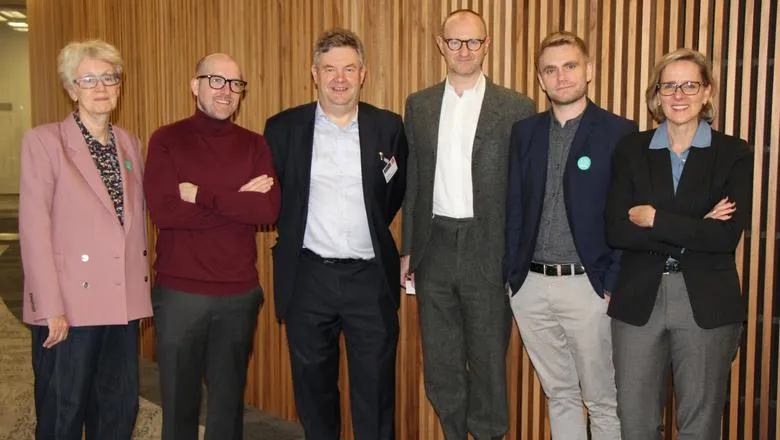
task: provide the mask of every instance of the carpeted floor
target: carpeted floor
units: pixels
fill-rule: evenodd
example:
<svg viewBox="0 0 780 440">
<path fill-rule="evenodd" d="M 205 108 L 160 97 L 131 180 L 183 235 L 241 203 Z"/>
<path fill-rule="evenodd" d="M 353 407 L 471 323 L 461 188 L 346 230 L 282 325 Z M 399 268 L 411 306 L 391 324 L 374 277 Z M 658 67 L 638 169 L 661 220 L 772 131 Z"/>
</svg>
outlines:
<svg viewBox="0 0 780 440">
<path fill-rule="evenodd" d="M 31 368 L 30 349 L 30 333 L 10 312 L 4 302 L 0 298 L 0 332 L 3 336 L 0 340 L 0 440 L 13 440 L 33 438 L 34 428 L 33 377 Z M 162 417 L 161 407 L 142 398 L 133 439 L 159 439 Z"/>
</svg>

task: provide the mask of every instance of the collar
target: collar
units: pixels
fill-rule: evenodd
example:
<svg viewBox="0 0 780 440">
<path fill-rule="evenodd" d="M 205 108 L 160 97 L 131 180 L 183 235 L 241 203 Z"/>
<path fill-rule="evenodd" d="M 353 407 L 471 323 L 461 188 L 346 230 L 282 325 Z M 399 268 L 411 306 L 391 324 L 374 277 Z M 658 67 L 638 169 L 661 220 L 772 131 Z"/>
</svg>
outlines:
<svg viewBox="0 0 780 440">
<path fill-rule="evenodd" d="M 315 123 L 328 122 L 334 124 L 325 112 L 321 105 L 319 101 L 317 101 L 315 111 Z M 344 129 L 348 129 L 358 126 L 358 122 L 359 104 L 350 122 Z"/>
<path fill-rule="evenodd" d="M 711 146 L 712 134 L 712 128 L 706 121 L 701 120 L 696 130 L 690 146 L 698 148 L 707 148 Z M 654 133 L 649 146 L 650 149 L 667 149 L 670 147 L 668 133 L 668 122 L 666 121 L 660 124 Z"/>
<path fill-rule="evenodd" d="M 486 84 L 485 73 L 481 72 L 475 84 L 472 88 L 463 90 L 463 96 L 470 94 L 481 94 L 485 90 Z M 449 79 L 448 75 L 445 81 L 445 93 L 452 93 L 457 96 L 455 89 L 452 85 Z"/>
</svg>

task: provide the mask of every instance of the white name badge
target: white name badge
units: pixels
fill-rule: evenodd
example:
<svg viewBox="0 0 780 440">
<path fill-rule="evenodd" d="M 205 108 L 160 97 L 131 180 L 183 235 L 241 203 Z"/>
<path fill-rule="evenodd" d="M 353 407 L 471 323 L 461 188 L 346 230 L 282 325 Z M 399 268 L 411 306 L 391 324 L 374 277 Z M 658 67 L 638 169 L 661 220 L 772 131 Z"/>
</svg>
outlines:
<svg viewBox="0 0 780 440">
<path fill-rule="evenodd" d="M 391 180 L 396 173 L 398 168 L 396 161 L 394 157 L 390 158 L 392 159 L 386 160 L 386 164 L 383 169 L 383 174 L 385 179 L 387 183 Z"/>
</svg>

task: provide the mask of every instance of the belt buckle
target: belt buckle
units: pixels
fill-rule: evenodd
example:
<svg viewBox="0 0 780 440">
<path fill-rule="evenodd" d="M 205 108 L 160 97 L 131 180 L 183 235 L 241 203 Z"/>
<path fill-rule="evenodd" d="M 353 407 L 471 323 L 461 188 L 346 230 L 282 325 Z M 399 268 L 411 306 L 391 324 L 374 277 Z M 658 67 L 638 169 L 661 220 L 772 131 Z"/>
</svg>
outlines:
<svg viewBox="0 0 780 440">
<path fill-rule="evenodd" d="M 545 276 L 558 276 L 559 274 L 557 265 L 553 265 L 543 264 L 544 272 Z"/>
</svg>

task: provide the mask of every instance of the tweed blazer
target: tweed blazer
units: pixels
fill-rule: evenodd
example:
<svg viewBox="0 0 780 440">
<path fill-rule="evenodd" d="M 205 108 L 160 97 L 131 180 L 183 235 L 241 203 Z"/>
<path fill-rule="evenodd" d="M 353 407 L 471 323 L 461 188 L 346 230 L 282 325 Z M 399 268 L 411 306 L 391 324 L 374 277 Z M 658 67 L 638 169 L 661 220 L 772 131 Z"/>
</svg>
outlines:
<svg viewBox="0 0 780 440">
<path fill-rule="evenodd" d="M 535 104 L 531 99 L 514 91 L 497 85 L 486 79 L 485 93 L 475 135 L 472 154 L 472 178 L 474 219 L 476 224 L 482 273 L 487 279 L 497 284 L 502 284 L 502 261 L 504 250 L 504 231 L 509 143 L 511 130 L 514 123 L 535 113 Z M 434 183 L 438 143 L 439 120 L 445 87 L 445 81 L 410 95 L 407 100 L 405 114 L 405 127 L 409 148 L 409 169 L 407 173 L 407 190 L 403 212 L 403 227 L 402 254 L 410 256 L 410 272 L 414 271 L 424 258 L 431 227 Z"/>
</svg>

